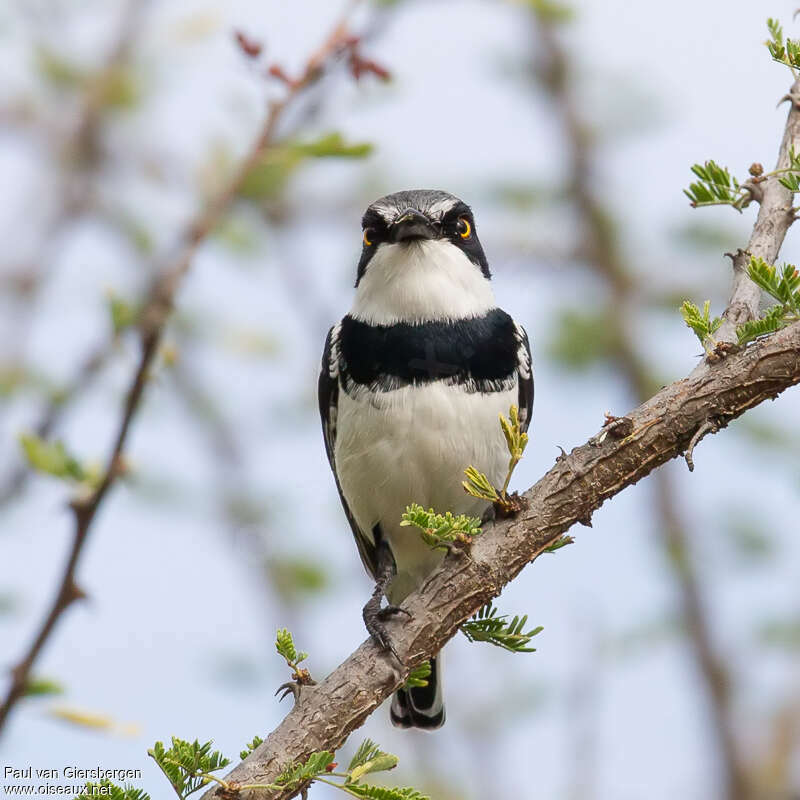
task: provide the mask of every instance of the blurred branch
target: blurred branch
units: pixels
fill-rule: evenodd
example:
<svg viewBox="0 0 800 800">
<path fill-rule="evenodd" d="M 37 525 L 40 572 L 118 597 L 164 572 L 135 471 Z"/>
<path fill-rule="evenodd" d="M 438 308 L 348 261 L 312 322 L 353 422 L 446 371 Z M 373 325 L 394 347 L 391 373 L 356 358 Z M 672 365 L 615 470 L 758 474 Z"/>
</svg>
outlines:
<svg viewBox="0 0 800 800">
<path fill-rule="evenodd" d="M 76 582 L 76 569 L 92 524 L 105 497 L 123 471 L 123 455 L 131 425 L 136 415 L 179 287 L 198 249 L 221 221 L 235 200 L 246 178 L 275 143 L 278 126 L 285 111 L 311 86 L 317 82 L 332 61 L 352 47 L 345 15 L 335 26 L 320 48 L 310 56 L 301 74 L 297 78 L 284 80 L 285 91 L 283 97 L 270 103 L 264 124 L 254 143 L 225 187 L 189 225 L 181 238 L 176 255 L 154 271 L 159 277 L 155 280 L 140 314 L 138 325 L 141 347 L 138 365 L 127 392 L 120 423 L 102 479 L 90 496 L 73 501 L 75 532 L 70 552 L 56 595 L 34 640 L 27 652 L 12 671 L 10 686 L 0 710 L 0 732 L 17 702 L 24 696 L 33 665 L 61 616 L 76 601 L 86 595 Z"/>
<path fill-rule="evenodd" d="M 401 663 L 368 640 L 318 686 L 304 688 L 295 707 L 259 748 L 225 778 L 242 783 L 271 783 L 288 763 L 306 759 L 313 751 L 337 749 L 393 691 L 403 683 L 410 669 L 439 651 L 457 631 L 460 624 L 493 597 L 548 546 L 577 522 L 586 523 L 601 504 L 684 451 L 698 427 L 712 414 L 724 424 L 800 381 L 800 323 L 795 324 L 714 365 L 706 365 L 702 373 L 671 384 L 626 416 L 627 424 L 616 428 L 617 437 L 607 427 L 582 446 L 559 458 L 552 469 L 524 494 L 530 506 L 514 519 L 499 521 L 475 541 L 469 554 L 448 553 L 443 563 L 403 605 L 412 617 L 392 625 L 392 639 Z M 293 792 L 270 793 L 254 790 L 247 797 L 289 798 Z M 213 787 L 203 797 L 208 800 L 216 796 Z"/>
<path fill-rule="evenodd" d="M 537 73 L 560 118 L 568 150 L 568 193 L 577 212 L 583 238 L 581 249 L 588 266 L 609 284 L 609 312 L 603 317 L 613 329 L 609 337 L 611 354 L 634 397 L 643 403 L 651 394 L 654 381 L 649 362 L 636 348 L 637 339 L 626 324 L 647 291 L 620 252 L 610 211 L 591 188 L 597 165 L 591 135 L 581 119 L 578 102 L 574 96 L 569 56 L 560 42 L 552 21 L 538 13 L 537 36 Z M 699 577 L 692 559 L 687 526 L 679 511 L 682 506 L 669 473 L 661 470 L 654 478 L 659 537 L 678 588 L 682 613 L 692 652 L 705 692 L 724 772 L 725 796 L 733 800 L 750 797 L 746 762 L 737 745 L 730 693 L 731 683 L 724 656 L 717 651 Z M 759 212 L 747 250 L 774 262 L 793 217 L 791 193 L 773 177 L 760 184 L 764 191 Z M 747 256 L 741 249 L 734 259 L 734 285 L 725 316 L 729 330 L 723 339 L 737 342 L 735 326 L 757 316 L 760 291 L 746 275 Z M 788 118 L 778 158 L 779 168 L 788 165 L 790 151 L 800 139 L 800 112 L 793 106 Z M 685 455 L 690 466 L 693 447 L 705 433 L 714 432 L 714 423 L 709 417 L 697 430 Z"/>
<path fill-rule="evenodd" d="M 52 149 L 56 151 L 63 170 L 56 191 L 55 213 L 47 225 L 35 255 L 11 272 L 10 288 L 14 288 L 23 304 L 24 319 L 15 322 L 13 341 L 20 361 L 31 322 L 31 310 L 48 273 L 54 244 L 58 241 L 60 233 L 89 207 L 92 201 L 92 176 L 102 164 L 99 144 L 107 114 L 107 88 L 128 61 L 139 30 L 141 15 L 149 0 L 125 0 L 116 36 L 103 65 L 85 86 L 76 119 L 68 134 L 59 129 L 52 131 L 50 137 Z"/>
</svg>

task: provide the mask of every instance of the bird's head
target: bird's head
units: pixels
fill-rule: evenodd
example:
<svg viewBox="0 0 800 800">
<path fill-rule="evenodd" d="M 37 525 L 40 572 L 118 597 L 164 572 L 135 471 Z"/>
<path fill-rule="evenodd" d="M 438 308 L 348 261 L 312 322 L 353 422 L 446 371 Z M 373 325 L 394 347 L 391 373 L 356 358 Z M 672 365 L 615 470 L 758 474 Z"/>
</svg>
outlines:
<svg viewBox="0 0 800 800">
<path fill-rule="evenodd" d="M 372 203 L 362 217 L 363 245 L 357 273 L 355 314 L 376 323 L 386 323 L 474 316 L 493 306 L 494 301 L 489 286 L 490 270 L 478 237 L 474 218 L 470 208 L 460 199 L 446 192 L 437 190 L 407 190 L 388 195 Z"/>
</svg>

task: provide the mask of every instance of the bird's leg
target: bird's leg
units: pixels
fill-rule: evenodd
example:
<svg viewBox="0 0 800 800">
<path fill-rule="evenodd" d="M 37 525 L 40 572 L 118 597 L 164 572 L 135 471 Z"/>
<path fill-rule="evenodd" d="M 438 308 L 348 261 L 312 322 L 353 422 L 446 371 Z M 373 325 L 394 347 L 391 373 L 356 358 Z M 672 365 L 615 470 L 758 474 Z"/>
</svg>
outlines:
<svg viewBox="0 0 800 800">
<path fill-rule="evenodd" d="M 401 613 L 411 617 L 409 611 L 390 604 L 382 608 L 382 600 L 395 573 L 394 559 L 387 543 L 382 540 L 378 542 L 376 553 L 377 558 L 376 585 L 371 597 L 363 609 L 363 618 L 367 631 L 376 643 L 385 650 L 390 650 L 397 660 L 400 661 L 385 624 L 386 619 Z"/>
</svg>

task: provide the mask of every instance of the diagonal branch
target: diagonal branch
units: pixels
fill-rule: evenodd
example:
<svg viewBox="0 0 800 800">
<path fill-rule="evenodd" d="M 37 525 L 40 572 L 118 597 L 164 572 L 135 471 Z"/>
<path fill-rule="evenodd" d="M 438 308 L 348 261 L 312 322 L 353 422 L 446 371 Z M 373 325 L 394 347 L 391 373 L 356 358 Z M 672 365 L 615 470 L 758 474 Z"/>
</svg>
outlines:
<svg viewBox="0 0 800 800">
<path fill-rule="evenodd" d="M 94 519 L 105 497 L 122 471 L 122 460 L 130 429 L 138 410 L 178 289 L 198 249 L 224 217 L 236 198 L 244 181 L 275 141 L 277 129 L 285 111 L 309 87 L 318 81 L 330 63 L 352 46 L 352 40 L 348 37 L 347 24 L 352 4 L 347 13 L 335 26 L 320 48 L 312 54 L 299 78 L 285 81 L 286 89 L 283 98 L 272 102 L 261 130 L 251 148 L 226 186 L 186 229 L 174 256 L 154 272 L 159 276 L 154 282 L 139 319 L 141 349 L 138 364 L 127 393 L 119 426 L 101 482 L 89 497 L 72 502 L 75 520 L 75 530 L 72 544 L 57 592 L 34 640 L 26 653 L 11 672 L 11 683 L 0 709 L 0 732 L 17 702 L 24 696 L 33 666 L 60 618 L 73 602 L 86 595 L 76 582 L 77 566 Z"/>
<path fill-rule="evenodd" d="M 606 501 L 686 450 L 696 430 L 712 415 L 721 427 L 757 405 L 800 382 L 800 323 L 795 324 L 714 365 L 706 365 L 701 373 L 673 383 L 627 415 L 629 435 L 622 438 L 602 433 L 561 459 L 525 494 L 530 507 L 514 519 L 501 521 L 476 539 L 470 555 L 449 554 L 442 565 L 403 605 L 412 615 L 410 620 L 392 624 L 393 641 L 404 665 L 400 672 L 392 659 L 368 640 L 318 686 L 304 688 L 296 706 L 258 749 L 225 778 L 240 783 L 272 783 L 286 763 L 307 758 L 314 751 L 338 748 L 393 691 L 401 685 L 409 669 L 439 651 L 458 630 L 458 626 L 512 580 L 552 542 L 578 522 L 585 521 Z M 266 790 L 250 790 L 246 798 L 289 798 L 293 792 L 270 793 Z M 204 800 L 215 797 L 216 788 L 205 793 Z"/>
</svg>

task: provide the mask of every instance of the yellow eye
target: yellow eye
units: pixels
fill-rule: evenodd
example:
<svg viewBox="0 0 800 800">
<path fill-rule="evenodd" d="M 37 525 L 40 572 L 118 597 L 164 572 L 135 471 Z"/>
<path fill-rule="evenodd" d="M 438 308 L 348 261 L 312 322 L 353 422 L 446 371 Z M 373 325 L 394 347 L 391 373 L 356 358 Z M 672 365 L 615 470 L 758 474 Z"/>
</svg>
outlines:
<svg viewBox="0 0 800 800">
<path fill-rule="evenodd" d="M 371 246 L 373 242 L 370 237 L 374 231 L 370 228 L 365 228 L 363 232 L 363 242 L 365 246 Z"/>
<path fill-rule="evenodd" d="M 468 220 L 464 217 L 459 217 L 457 224 L 456 229 L 462 239 L 468 239 L 471 235 L 471 226 Z"/>
</svg>

